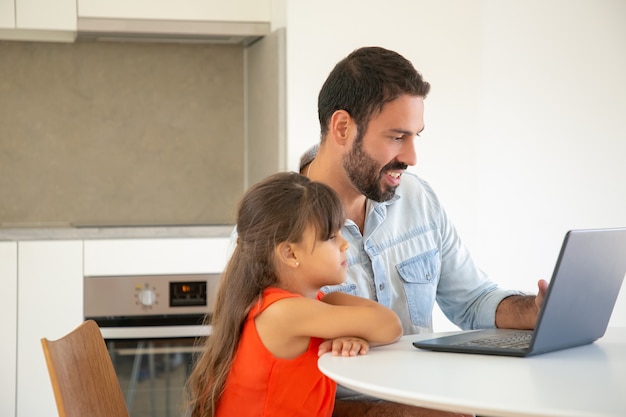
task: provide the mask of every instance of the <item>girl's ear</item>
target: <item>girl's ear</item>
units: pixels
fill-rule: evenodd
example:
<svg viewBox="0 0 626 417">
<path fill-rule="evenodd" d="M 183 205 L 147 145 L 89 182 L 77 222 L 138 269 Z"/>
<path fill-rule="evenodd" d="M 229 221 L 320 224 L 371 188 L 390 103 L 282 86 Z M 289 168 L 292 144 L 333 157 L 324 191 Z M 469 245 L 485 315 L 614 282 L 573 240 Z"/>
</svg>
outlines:
<svg viewBox="0 0 626 417">
<path fill-rule="evenodd" d="M 276 249 L 276 258 L 279 263 L 288 267 L 297 268 L 299 264 L 295 251 L 294 243 L 282 242 L 277 245 Z"/>
</svg>

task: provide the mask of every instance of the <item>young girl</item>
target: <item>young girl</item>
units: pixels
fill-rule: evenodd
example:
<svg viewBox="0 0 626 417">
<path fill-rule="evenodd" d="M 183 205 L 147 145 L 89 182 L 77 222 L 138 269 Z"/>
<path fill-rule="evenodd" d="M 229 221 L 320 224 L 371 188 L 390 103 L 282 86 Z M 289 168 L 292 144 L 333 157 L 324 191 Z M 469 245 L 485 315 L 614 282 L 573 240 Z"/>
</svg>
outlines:
<svg viewBox="0 0 626 417">
<path fill-rule="evenodd" d="M 198 359 L 187 383 L 192 417 L 331 416 L 337 384 L 317 370 L 318 355 L 327 351 L 346 356 L 365 354 L 369 346 L 394 342 L 402 335 L 402 329 L 398 318 L 392 311 L 373 301 L 338 292 L 323 295 L 319 290 L 322 286 L 339 284 L 345 280 L 347 263 L 345 251 L 349 246 L 339 232 L 344 220 L 342 205 L 336 194 L 328 187 L 295 173 L 278 173 L 253 186 L 245 195 L 240 204 L 237 217 L 237 245 L 222 277 L 211 322 L 213 332 L 206 340 L 206 348 Z"/>
</svg>

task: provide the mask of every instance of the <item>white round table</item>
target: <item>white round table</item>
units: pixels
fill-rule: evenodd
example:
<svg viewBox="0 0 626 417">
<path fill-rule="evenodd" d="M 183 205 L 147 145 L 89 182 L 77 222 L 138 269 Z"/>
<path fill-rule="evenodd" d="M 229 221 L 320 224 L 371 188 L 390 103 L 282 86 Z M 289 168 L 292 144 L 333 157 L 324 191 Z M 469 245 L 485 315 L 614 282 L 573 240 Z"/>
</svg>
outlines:
<svg viewBox="0 0 626 417">
<path fill-rule="evenodd" d="M 419 338 L 428 338 L 428 334 L 405 336 L 395 344 L 371 348 L 367 355 L 356 357 L 335 357 L 327 353 L 319 359 L 318 365 L 321 371 L 341 384 L 358 392 L 391 401 L 435 409 L 500 417 L 539 416 L 562 417 L 626 417 L 626 327 L 608 328 L 604 337 L 589 345 L 523 358 L 453 353 L 439 353 L 416 349 L 411 343 Z"/>
</svg>

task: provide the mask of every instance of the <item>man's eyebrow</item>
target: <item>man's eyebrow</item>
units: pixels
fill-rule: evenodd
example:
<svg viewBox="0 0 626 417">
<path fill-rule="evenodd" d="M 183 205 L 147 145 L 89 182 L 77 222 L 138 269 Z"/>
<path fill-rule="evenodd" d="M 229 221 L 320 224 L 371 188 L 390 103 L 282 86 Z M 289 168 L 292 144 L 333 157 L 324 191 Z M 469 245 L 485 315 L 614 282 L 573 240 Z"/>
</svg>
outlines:
<svg viewBox="0 0 626 417">
<path fill-rule="evenodd" d="M 400 134 L 404 136 L 416 136 L 423 132 L 425 128 L 425 125 L 424 127 L 416 133 L 402 129 L 397 129 L 395 128 L 389 129 L 390 134 L 391 133 L 395 133 Z"/>
</svg>

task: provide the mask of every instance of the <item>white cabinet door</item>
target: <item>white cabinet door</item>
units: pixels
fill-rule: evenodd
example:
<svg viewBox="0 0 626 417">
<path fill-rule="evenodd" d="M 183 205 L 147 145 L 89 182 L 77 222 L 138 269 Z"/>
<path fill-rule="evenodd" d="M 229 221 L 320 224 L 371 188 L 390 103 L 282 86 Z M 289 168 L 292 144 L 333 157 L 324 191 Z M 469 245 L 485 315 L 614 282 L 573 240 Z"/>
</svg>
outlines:
<svg viewBox="0 0 626 417">
<path fill-rule="evenodd" d="M 72 42 L 76 39 L 77 21 L 77 11 L 76 0 L 0 0 L 0 40 L 51 41 Z"/>
<path fill-rule="evenodd" d="M 58 416 L 40 339 L 44 337 L 55 340 L 77 327 L 83 320 L 83 284 L 82 265 L 83 245 L 82 241 L 31 241 L 18 243 L 18 309 L 19 325 L 17 331 L 17 347 L 19 354 L 17 360 L 17 417 L 48 416 Z"/>
<path fill-rule="evenodd" d="M 117 19 L 121 18 L 134 19 L 169 20 L 221 21 L 228 22 L 269 22 L 271 17 L 271 0 L 180 0 L 176 1 L 166 0 L 136 0 L 132 1 L 122 0 L 78 0 L 78 16 L 82 18 L 104 18 Z"/>
<path fill-rule="evenodd" d="M 230 238 L 194 238 L 172 239 L 134 239 L 94 240 L 86 241 L 84 251 L 84 276 L 90 276 L 148 275 L 153 274 L 219 273 L 224 269 L 229 255 L 230 245 Z"/>
<path fill-rule="evenodd" d="M 0 405 L 0 416 L 15 416 L 15 389 L 17 350 L 17 242 L 0 242 L 0 285 L 2 296 L 2 302 L 0 302 Z"/>
<path fill-rule="evenodd" d="M 16 28 L 28 30 L 49 30 L 76 31 L 77 23 L 77 9 L 76 0 L 16 0 Z"/>
<path fill-rule="evenodd" d="M 0 0 L 0 29 L 11 29 L 15 28 L 15 0 Z"/>
</svg>

